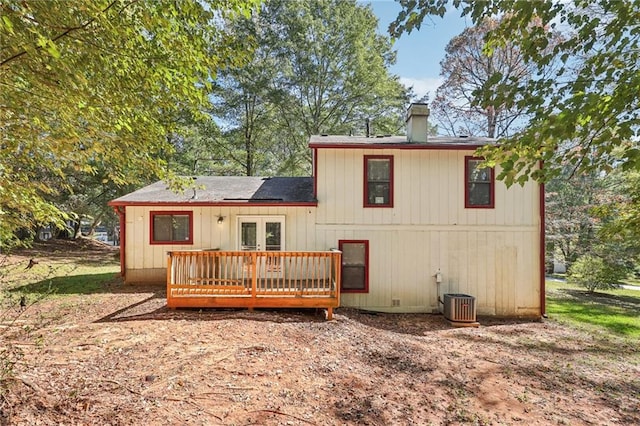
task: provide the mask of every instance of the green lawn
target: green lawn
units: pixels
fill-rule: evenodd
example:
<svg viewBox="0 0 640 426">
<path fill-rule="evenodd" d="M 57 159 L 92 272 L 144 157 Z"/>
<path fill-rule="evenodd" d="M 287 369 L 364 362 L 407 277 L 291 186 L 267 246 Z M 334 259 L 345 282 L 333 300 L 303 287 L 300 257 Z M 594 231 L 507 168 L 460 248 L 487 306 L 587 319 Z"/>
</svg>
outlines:
<svg viewBox="0 0 640 426">
<path fill-rule="evenodd" d="M 612 333 L 618 336 L 625 337 L 640 341 L 640 291 L 634 290 L 612 290 L 589 293 L 583 288 L 569 285 L 563 282 L 547 281 L 547 313 L 550 319 L 563 323 L 568 323 L 579 327 L 592 328 Z"/>
<path fill-rule="evenodd" d="M 640 286 L 640 279 L 633 277 L 623 280 L 624 285 L 625 284 L 627 284 L 636 286 Z"/>
<path fill-rule="evenodd" d="M 69 295 L 87 294 L 103 292 L 112 284 L 119 282 L 119 266 L 113 262 L 80 262 L 64 259 L 56 261 L 50 260 L 43 261 L 26 271 L 23 263 L 10 265 L 0 265 L 0 306 L 6 303 L 14 303 L 22 297 L 29 303 L 40 299 L 62 297 Z"/>
</svg>

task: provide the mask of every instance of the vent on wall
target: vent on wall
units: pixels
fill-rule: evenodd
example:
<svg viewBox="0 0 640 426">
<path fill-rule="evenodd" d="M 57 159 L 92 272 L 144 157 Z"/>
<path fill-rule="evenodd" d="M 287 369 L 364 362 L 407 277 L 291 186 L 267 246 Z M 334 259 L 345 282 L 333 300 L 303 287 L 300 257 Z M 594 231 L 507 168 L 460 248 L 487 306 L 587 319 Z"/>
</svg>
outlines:
<svg viewBox="0 0 640 426">
<path fill-rule="evenodd" d="M 400 299 L 392 299 L 392 306 L 395 307 L 400 306 Z"/>
<path fill-rule="evenodd" d="M 476 316 L 475 297 L 463 294 L 444 294 L 444 315 L 446 319 L 455 322 L 476 322 Z"/>
</svg>

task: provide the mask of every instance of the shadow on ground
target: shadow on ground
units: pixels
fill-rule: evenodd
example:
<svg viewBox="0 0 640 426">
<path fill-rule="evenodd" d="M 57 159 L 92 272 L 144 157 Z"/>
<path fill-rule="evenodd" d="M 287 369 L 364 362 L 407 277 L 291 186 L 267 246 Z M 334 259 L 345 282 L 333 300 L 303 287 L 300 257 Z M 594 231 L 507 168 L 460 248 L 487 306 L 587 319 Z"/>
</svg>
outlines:
<svg viewBox="0 0 640 426">
<path fill-rule="evenodd" d="M 41 280 L 37 282 L 20 286 L 16 286 L 8 290 L 11 293 L 42 295 L 49 294 L 54 295 L 58 294 L 61 295 L 107 293 L 115 293 L 120 292 L 125 288 L 119 275 L 112 272 L 97 274 L 71 275 L 47 278 Z"/>
<path fill-rule="evenodd" d="M 290 308 L 255 309 L 251 312 L 245 308 L 217 308 L 195 309 L 191 308 L 169 309 L 166 305 L 166 293 L 164 288 L 153 286 L 125 286 L 119 292 L 124 294 L 131 293 L 131 298 L 136 301 L 101 318 L 96 322 L 112 322 L 156 320 L 213 321 L 235 319 L 254 321 L 266 321 L 278 323 L 305 323 L 326 322 L 326 310 L 312 308 L 308 309 Z M 334 311 L 334 316 L 336 323 L 343 321 L 353 321 L 365 326 L 401 334 L 422 336 L 430 332 L 454 328 L 441 314 L 397 314 L 372 312 L 349 308 L 339 308 Z M 523 320 L 482 317 L 478 319 L 482 327 L 488 327 L 509 324 L 517 324 L 533 322 Z M 133 296 L 137 293 L 138 297 Z"/>
<path fill-rule="evenodd" d="M 548 296 L 548 303 L 551 311 L 558 314 L 566 314 L 573 318 L 579 319 L 582 323 L 601 327 L 617 335 L 626 336 L 639 334 L 640 330 L 635 319 L 640 316 L 640 297 L 600 293 L 594 293 L 573 289 L 561 289 Z"/>
</svg>

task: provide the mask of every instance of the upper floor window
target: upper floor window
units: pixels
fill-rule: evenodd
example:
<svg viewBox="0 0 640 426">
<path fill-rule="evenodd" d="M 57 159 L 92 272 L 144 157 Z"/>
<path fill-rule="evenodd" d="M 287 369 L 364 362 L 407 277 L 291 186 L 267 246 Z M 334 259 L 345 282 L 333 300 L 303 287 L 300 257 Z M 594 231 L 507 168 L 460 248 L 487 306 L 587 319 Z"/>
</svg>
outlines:
<svg viewBox="0 0 640 426">
<path fill-rule="evenodd" d="M 151 244 L 181 244 L 188 245 L 193 244 L 193 213 L 189 211 L 170 212 L 166 211 L 150 211 L 151 233 Z"/>
<path fill-rule="evenodd" d="M 364 156 L 364 170 L 365 174 L 364 185 L 364 207 L 393 207 L 393 156 Z"/>
<path fill-rule="evenodd" d="M 495 184 L 494 173 L 494 169 L 489 167 L 480 167 L 484 160 L 483 158 L 466 156 L 465 161 L 465 208 L 494 208 L 495 198 L 494 190 Z"/>
</svg>

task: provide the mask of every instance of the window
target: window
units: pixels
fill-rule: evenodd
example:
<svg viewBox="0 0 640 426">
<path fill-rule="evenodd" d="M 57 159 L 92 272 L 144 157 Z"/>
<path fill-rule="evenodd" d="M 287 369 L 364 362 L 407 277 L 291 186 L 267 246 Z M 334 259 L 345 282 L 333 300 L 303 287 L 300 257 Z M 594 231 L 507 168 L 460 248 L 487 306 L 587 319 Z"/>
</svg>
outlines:
<svg viewBox="0 0 640 426">
<path fill-rule="evenodd" d="M 350 293 L 368 293 L 368 241 L 340 240 L 339 243 L 339 248 L 342 252 L 341 277 L 341 292 Z"/>
<path fill-rule="evenodd" d="M 364 159 L 365 186 L 364 191 L 364 207 L 393 207 L 393 156 L 365 156 Z"/>
<path fill-rule="evenodd" d="M 193 244 L 193 213 L 189 211 L 171 212 L 165 211 L 150 211 L 151 233 L 151 244 L 181 244 L 188 245 Z"/>
<path fill-rule="evenodd" d="M 494 169 L 489 167 L 479 167 L 484 160 L 483 158 L 467 156 L 465 159 L 465 208 L 494 208 Z"/>
</svg>

